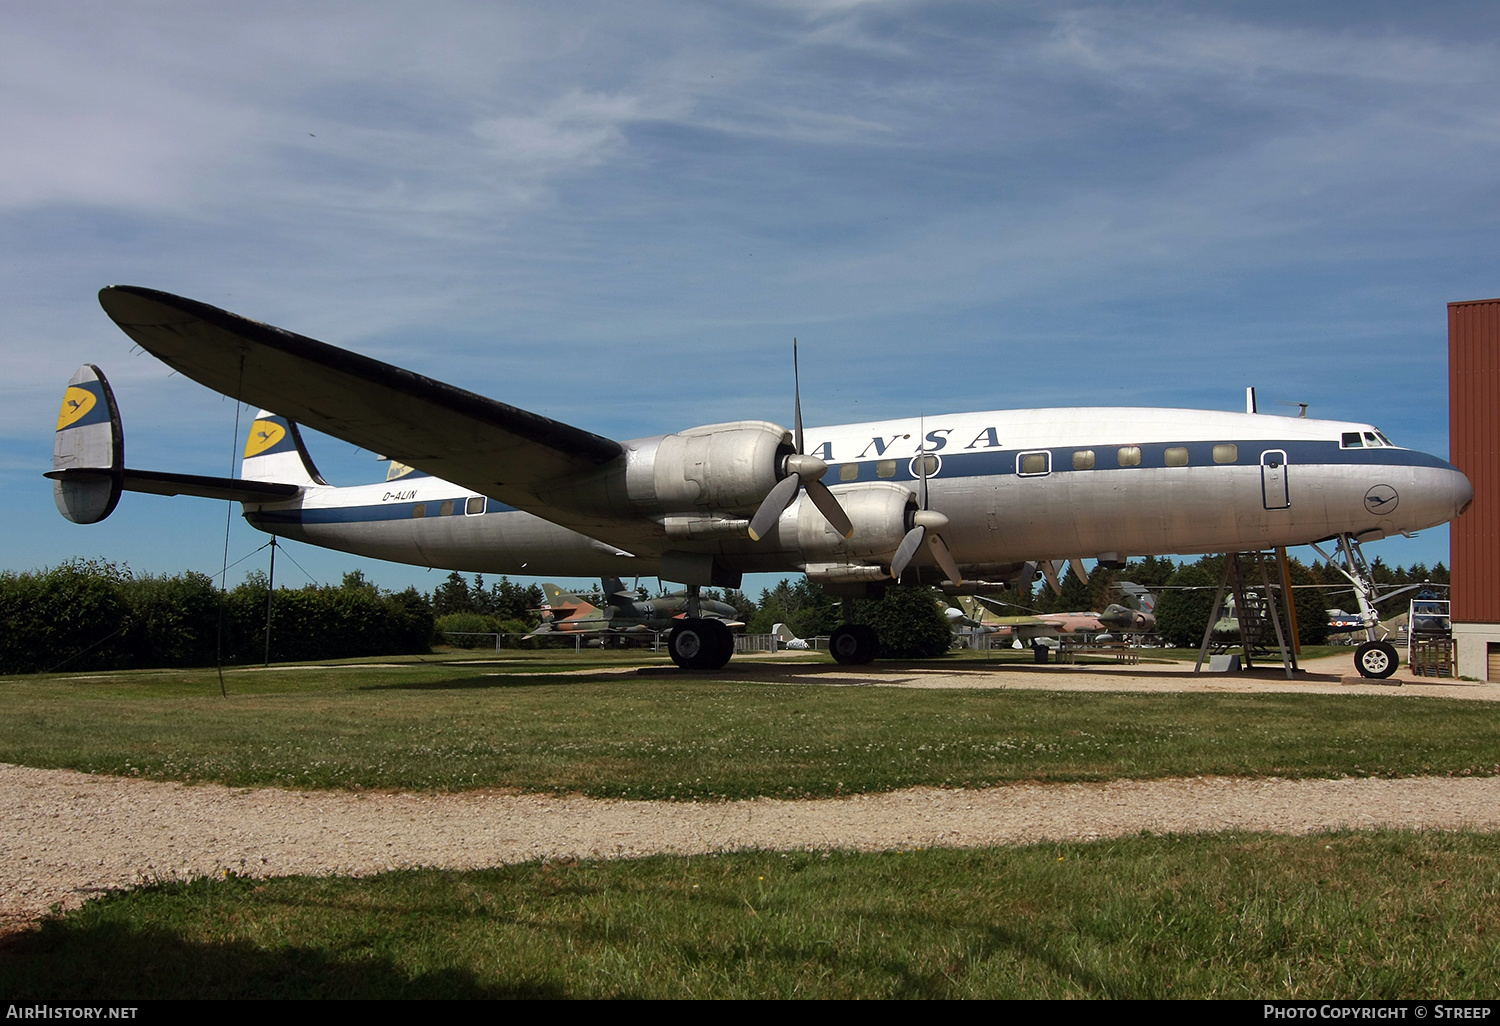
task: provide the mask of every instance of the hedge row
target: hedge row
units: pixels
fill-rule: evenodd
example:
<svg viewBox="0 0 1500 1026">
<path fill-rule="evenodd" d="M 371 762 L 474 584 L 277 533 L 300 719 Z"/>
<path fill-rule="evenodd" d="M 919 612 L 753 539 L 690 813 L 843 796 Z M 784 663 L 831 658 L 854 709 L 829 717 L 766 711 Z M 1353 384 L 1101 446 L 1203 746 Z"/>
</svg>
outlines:
<svg viewBox="0 0 1500 1026">
<path fill-rule="evenodd" d="M 38 572 L 0 574 L 0 673 L 214 665 L 221 650 L 224 663 L 254 664 L 265 660 L 267 588 L 264 576 L 254 575 L 224 596 L 206 575 L 190 572 L 174 577 L 133 576 L 129 570 L 107 562 L 78 560 Z M 413 588 L 398 594 L 383 593 L 356 576 L 339 587 L 277 588 L 272 605 L 270 658 L 274 661 L 340 658 L 430 651 L 435 621 L 428 599 Z"/>
</svg>

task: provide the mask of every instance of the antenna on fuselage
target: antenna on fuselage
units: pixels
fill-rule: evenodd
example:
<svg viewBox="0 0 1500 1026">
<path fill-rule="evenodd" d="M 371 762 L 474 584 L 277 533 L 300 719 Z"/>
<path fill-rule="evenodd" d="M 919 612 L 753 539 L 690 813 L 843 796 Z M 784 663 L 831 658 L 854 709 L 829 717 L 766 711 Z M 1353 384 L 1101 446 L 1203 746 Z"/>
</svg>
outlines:
<svg viewBox="0 0 1500 1026">
<path fill-rule="evenodd" d="M 1258 413 L 1256 394 L 1256 390 L 1254 386 L 1248 386 L 1246 389 L 1246 412 L 1252 414 Z"/>
</svg>

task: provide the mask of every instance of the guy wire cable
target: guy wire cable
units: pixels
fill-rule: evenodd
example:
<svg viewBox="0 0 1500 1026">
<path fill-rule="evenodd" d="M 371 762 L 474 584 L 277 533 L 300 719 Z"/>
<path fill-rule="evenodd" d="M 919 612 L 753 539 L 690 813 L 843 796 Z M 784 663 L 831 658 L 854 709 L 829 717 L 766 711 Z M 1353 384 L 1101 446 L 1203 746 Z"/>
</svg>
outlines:
<svg viewBox="0 0 1500 1026">
<path fill-rule="evenodd" d="M 230 536 L 233 508 L 233 499 L 226 500 L 226 520 L 220 590 L 219 618 L 216 642 L 216 667 L 221 688 L 221 696 L 227 698 L 222 664 L 223 634 L 227 603 L 227 577 Z M 243 385 L 244 357 L 243 352 L 240 357 L 235 401 L 235 418 L 230 450 L 229 469 L 229 479 L 235 478 L 235 448 L 238 444 L 241 401 L 238 397 Z"/>
</svg>

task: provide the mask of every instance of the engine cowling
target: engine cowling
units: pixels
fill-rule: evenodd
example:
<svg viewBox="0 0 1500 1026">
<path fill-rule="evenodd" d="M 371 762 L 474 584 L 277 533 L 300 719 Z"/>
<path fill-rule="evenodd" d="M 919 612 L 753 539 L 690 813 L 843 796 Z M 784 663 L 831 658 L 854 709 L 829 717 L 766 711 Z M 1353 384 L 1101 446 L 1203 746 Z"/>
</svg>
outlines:
<svg viewBox="0 0 1500 1026">
<path fill-rule="evenodd" d="M 807 495 L 782 516 L 778 528 L 783 546 L 795 548 L 807 563 L 889 562 L 910 526 L 910 518 L 916 510 L 915 496 L 909 487 L 887 482 L 868 482 L 832 487 L 832 491 L 854 525 L 854 533 L 846 539 L 836 532 Z"/>
<path fill-rule="evenodd" d="M 740 421 L 700 427 L 628 443 L 626 491 L 631 503 L 649 513 L 694 512 L 721 513 L 755 508 L 779 481 L 783 459 L 793 452 L 791 433 L 786 429 L 765 421 Z"/>
</svg>

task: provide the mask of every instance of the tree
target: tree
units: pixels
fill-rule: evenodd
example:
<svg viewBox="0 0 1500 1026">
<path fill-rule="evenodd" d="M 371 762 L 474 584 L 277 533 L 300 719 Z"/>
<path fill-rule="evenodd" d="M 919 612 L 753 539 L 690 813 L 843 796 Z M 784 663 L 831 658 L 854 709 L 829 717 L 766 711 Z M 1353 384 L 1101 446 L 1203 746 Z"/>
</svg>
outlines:
<svg viewBox="0 0 1500 1026">
<path fill-rule="evenodd" d="M 809 638 L 828 635 L 842 623 L 839 600 L 825 592 L 821 586 L 802 578 L 795 585 L 783 579 L 772 589 L 763 592 L 754 616 L 749 622 L 749 633 L 762 634 L 770 633 L 774 623 L 785 623 L 798 637 Z"/>
<path fill-rule="evenodd" d="M 1156 607 L 1157 630 L 1173 647 L 1196 648 L 1200 646 L 1211 615 L 1218 578 L 1211 575 L 1201 562 L 1197 565 L 1183 566 L 1170 577 Z"/>
<path fill-rule="evenodd" d="M 1046 612 L 1073 612 L 1090 610 L 1093 606 L 1093 596 L 1090 589 L 1090 584 L 1074 573 L 1070 564 L 1060 582 L 1062 591 L 1052 598 Z"/>
<path fill-rule="evenodd" d="M 433 590 L 431 602 L 434 612 L 437 616 L 465 612 L 474 612 L 468 584 L 457 571 L 453 571 L 443 584 Z"/>
<path fill-rule="evenodd" d="M 1309 586 L 1317 583 L 1312 573 L 1297 559 L 1289 558 L 1287 565 L 1288 578 L 1293 586 L 1293 600 L 1297 623 L 1298 638 L 1302 645 L 1321 645 L 1327 641 L 1329 630 L 1326 598 L 1320 588 Z"/>
<path fill-rule="evenodd" d="M 880 638 L 880 656 L 899 659 L 934 658 L 943 655 L 951 645 L 952 632 L 946 618 L 936 603 L 933 590 L 927 587 L 891 585 L 880 600 L 864 600 L 857 604 L 855 620 L 874 628 Z"/>
</svg>

